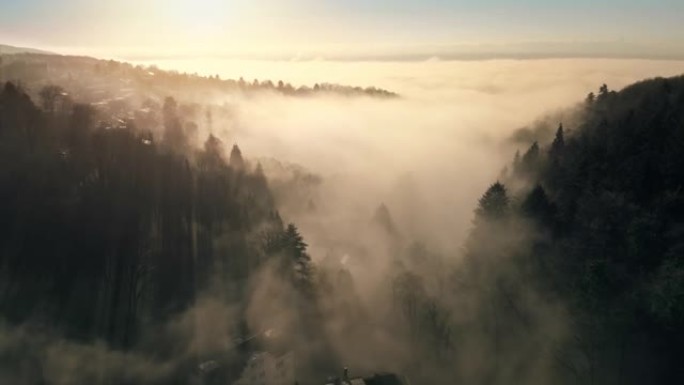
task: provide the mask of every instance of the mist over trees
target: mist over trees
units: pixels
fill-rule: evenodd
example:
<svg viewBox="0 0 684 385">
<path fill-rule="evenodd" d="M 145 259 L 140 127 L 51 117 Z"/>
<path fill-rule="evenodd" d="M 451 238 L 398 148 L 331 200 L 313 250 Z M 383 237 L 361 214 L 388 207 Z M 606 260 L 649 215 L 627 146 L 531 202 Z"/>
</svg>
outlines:
<svg viewBox="0 0 684 385">
<path fill-rule="evenodd" d="M 0 240 L 1 292 L 0 311 L 5 322 L 18 325 L 27 323 L 38 330 L 57 333 L 70 340 L 83 341 L 103 340 L 111 347 L 127 350 L 141 345 L 142 337 L 182 313 L 205 292 L 211 291 L 228 301 L 238 301 L 247 290 L 246 282 L 255 269 L 276 254 L 286 254 L 282 261 L 283 268 L 292 269 L 298 286 L 310 285 L 310 260 L 305 251 L 306 246 L 294 225 L 284 226 L 277 211 L 261 168 L 248 165 L 236 144 L 229 159 L 225 156 L 222 142 L 211 134 L 201 150 L 193 150 L 189 146 L 172 97 L 164 102 L 164 134 L 160 141 L 133 122 L 105 121 L 91 106 L 76 104 L 70 112 L 39 109 L 24 92 L 12 83 L 7 83 L 0 94 L 0 135 L 2 163 L 0 174 L 2 224 Z M 167 355 L 168 346 L 145 346 L 154 355 Z M 228 290 L 223 279 L 242 284 Z"/>
<path fill-rule="evenodd" d="M 682 353 L 682 306 L 679 274 L 683 212 L 682 172 L 684 77 L 643 81 L 616 92 L 603 85 L 596 96 L 590 95 L 582 106 L 581 122 L 568 134 L 563 123 L 557 127 L 553 141 L 544 147 L 534 141 L 521 158 L 516 156 L 512 170 L 504 184 L 514 186 L 513 192 L 497 181 L 483 196 L 476 211 L 475 225 L 466 248 L 465 267 L 472 266 L 465 279 L 490 283 L 483 288 L 483 295 L 493 293 L 491 323 L 492 355 L 509 354 L 536 343 L 533 339 L 541 337 L 539 308 L 554 303 L 563 303 L 562 321 L 567 334 L 545 353 L 556 361 L 557 366 L 552 383 L 564 379 L 570 383 L 677 383 L 683 379 L 678 358 Z M 504 344 L 506 340 L 515 342 L 511 347 Z"/>
<path fill-rule="evenodd" d="M 681 256 L 684 249 L 684 123 L 684 77 L 648 80 L 615 92 L 604 85 L 573 108 L 517 132 L 510 142 L 520 147 L 506 171 L 474 203 L 471 228 L 460 250 L 439 250 L 406 232 L 391 205 L 379 201 L 355 227 L 353 239 L 342 239 L 330 223 L 324 248 L 313 249 L 306 233 L 281 215 L 281 207 L 326 221 L 321 176 L 271 158 L 254 159 L 234 142 L 221 124 L 235 111 L 229 106 L 205 105 L 166 90 L 170 83 L 196 93 L 200 83 L 252 92 L 262 89 L 303 96 L 299 90 L 283 82 L 225 81 L 170 73 L 118 63 L 82 60 L 104 83 L 125 74 L 136 81 L 123 100 L 109 86 L 89 89 L 77 81 L 59 86 L 52 82 L 29 88 L 7 82 L 0 93 L 0 347 L 0 382 L 27 384 L 135 384 L 244 383 L 254 352 L 296 355 L 298 384 L 319 384 L 348 366 L 355 375 L 391 372 L 407 376 L 414 384 L 631 384 L 680 382 L 684 311 Z M 16 70 L 42 74 L 41 56 L 25 56 L 35 67 L 17 64 Z M 349 92 L 322 83 L 305 92 Z M 51 57 L 50 61 L 68 68 L 76 59 Z"/>
<path fill-rule="evenodd" d="M 55 82 L 68 89 L 81 101 L 95 103 L 125 102 L 136 99 L 136 94 L 143 94 L 152 97 L 160 98 L 170 95 L 182 94 L 185 98 L 205 98 L 209 96 L 241 95 L 257 97 L 268 93 L 289 97 L 312 97 L 325 95 L 351 97 L 365 97 L 385 99 L 398 98 L 398 93 L 373 86 L 362 87 L 329 83 L 324 81 L 310 85 L 296 85 L 280 80 L 276 81 L 265 79 L 223 79 L 218 75 L 202 75 L 163 70 L 153 65 L 145 66 L 110 60 L 101 60 L 85 57 L 23 53 L 25 54 L 2 55 L 2 81 L 10 81 L 31 86 L 53 85 Z M 52 88 L 55 92 L 62 89 Z"/>
</svg>

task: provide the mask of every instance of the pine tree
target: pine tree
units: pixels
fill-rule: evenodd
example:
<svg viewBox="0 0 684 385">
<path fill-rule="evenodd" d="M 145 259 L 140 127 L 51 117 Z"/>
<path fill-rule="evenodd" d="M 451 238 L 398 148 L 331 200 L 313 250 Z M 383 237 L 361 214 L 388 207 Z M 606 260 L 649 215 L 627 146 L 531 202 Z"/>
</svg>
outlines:
<svg viewBox="0 0 684 385">
<path fill-rule="evenodd" d="M 304 241 L 296 226 L 290 222 L 287 227 L 285 231 L 286 241 L 286 246 L 288 250 L 294 252 L 298 256 L 305 254 L 308 246 Z"/>
<path fill-rule="evenodd" d="M 163 108 L 164 128 L 164 139 L 169 147 L 173 150 L 179 153 L 183 153 L 187 147 L 187 139 L 177 112 L 177 101 L 172 97 L 166 97 Z"/>
<path fill-rule="evenodd" d="M 587 96 L 585 100 L 586 105 L 589 106 L 593 105 L 594 102 L 596 98 L 595 94 L 592 92 L 590 92 Z"/>
<path fill-rule="evenodd" d="M 243 170 L 245 166 L 241 151 L 236 143 L 234 145 L 231 152 L 230 159 L 230 166 L 235 169 L 238 170 Z"/>
<path fill-rule="evenodd" d="M 564 135 L 564 131 L 562 123 L 558 127 L 556 134 L 549 151 L 550 156 L 554 159 L 558 158 L 562 152 L 564 148 L 565 144 Z"/>
<path fill-rule="evenodd" d="M 520 151 L 516 149 L 512 166 L 513 170 L 513 174 L 514 176 L 518 176 L 520 174 L 521 170 L 521 158 Z"/>
<path fill-rule="evenodd" d="M 291 223 L 287 227 L 284 233 L 283 245 L 288 257 L 293 258 L 291 259 L 295 281 L 302 282 L 311 283 L 312 268 L 311 263 L 311 259 L 306 251 L 308 246 L 304 241 L 296 226 Z"/>
<path fill-rule="evenodd" d="M 523 202 L 521 208 L 524 214 L 539 221 L 543 224 L 548 224 L 553 215 L 553 206 L 548 197 L 544 189 L 541 185 L 538 184 L 527 196 Z"/>
<path fill-rule="evenodd" d="M 525 153 L 522 158 L 522 162 L 524 166 L 529 167 L 533 167 L 537 163 L 539 156 L 539 144 L 535 141 Z"/>
<path fill-rule="evenodd" d="M 534 177 L 538 173 L 542 159 L 540 159 L 540 149 L 538 144 L 536 140 L 524 154 L 521 159 L 520 164 L 520 170 L 522 175 L 529 177 Z"/>
<path fill-rule="evenodd" d="M 478 207 L 476 210 L 476 217 L 479 219 L 496 220 L 505 217 L 508 212 L 509 206 L 509 200 L 505 186 L 498 181 L 490 187 L 480 199 Z"/>
<path fill-rule="evenodd" d="M 224 150 L 222 141 L 211 133 L 204 144 L 204 149 L 207 160 L 211 166 L 216 166 L 224 164 Z"/>
</svg>

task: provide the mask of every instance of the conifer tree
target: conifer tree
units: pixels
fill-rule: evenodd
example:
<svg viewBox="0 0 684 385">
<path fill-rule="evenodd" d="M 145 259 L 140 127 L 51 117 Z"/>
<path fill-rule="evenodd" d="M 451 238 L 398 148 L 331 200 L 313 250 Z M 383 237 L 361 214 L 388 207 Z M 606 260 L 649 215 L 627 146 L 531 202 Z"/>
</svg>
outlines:
<svg viewBox="0 0 684 385">
<path fill-rule="evenodd" d="M 558 128 L 554 139 L 551 145 L 549 153 L 553 159 L 559 157 L 563 150 L 565 145 L 564 132 L 563 126 L 561 122 Z"/>
<path fill-rule="evenodd" d="M 476 219 L 496 220 L 505 217 L 509 209 L 509 200 L 505 186 L 501 183 L 497 181 L 497 182 L 490 186 L 483 196 L 480 198 L 478 207 L 476 210 Z"/>
<path fill-rule="evenodd" d="M 177 110 L 177 101 L 172 97 L 166 97 L 163 108 L 164 128 L 164 139 L 169 148 L 178 153 L 183 153 L 187 147 L 187 141 Z"/>
<path fill-rule="evenodd" d="M 231 152 L 230 159 L 230 166 L 236 170 L 244 170 L 245 165 L 244 162 L 241 151 L 236 143 L 234 145 Z"/>
</svg>

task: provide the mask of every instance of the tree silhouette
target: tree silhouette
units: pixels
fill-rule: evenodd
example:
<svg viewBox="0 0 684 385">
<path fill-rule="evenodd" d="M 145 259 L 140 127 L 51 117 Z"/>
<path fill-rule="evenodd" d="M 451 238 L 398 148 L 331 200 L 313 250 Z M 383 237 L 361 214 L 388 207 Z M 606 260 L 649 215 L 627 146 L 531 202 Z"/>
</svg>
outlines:
<svg viewBox="0 0 684 385">
<path fill-rule="evenodd" d="M 491 310 L 474 316 L 483 324 L 492 323 L 492 351 L 503 351 L 507 337 L 519 348 L 530 340 L 514 338 L 515 333 L 529 333 L 537 303 L 523 306 L 526 292 L 533 292 L 536 298 L 552 298 L 570 306 L 569 318 L 573 326 L 573 338 L 560 343 L 556 359 L 570 369 L 575 382 L 615 382 L 635 384 L 647 382 L 679 383 L 683 377 L 676 358 L 681 354 L 684 301 L 680 300 L 683 286 L 676 283 L 682 272 L 681 257 L 684 211 L 681 183 L 682 168 L 672 166 L 682 162 L 682 109 L 677 101 L 684 101 L 684 77 L 643 81 L 616 92 L 602 85 L 596 98 L 589 96 L 572 136 L 564 136 L 563 126 L 559 126 L 554 139 L 546 148 L 547 157 L 541 155 L 539 144 L 534 143 L 519 162 L 526 172 L 518 174 L 524 187 L 509 200 L 504 198 L 503 186 L 489 189 L 480 201 L 475 216 L 484 217 L 487 212 L 497 213 L 508 203 L 509 221 L 476 221 L 465 247 L 465 257 L 459 289 L 476 296 Z M 535 225 L 521 232 L 521 225 L 531 221 Z M 637 361 L 649 356 L 653 362 Z"/>
<path fill-rule="evenodd" d="M 230 160 L 229 163 L 232 168 L 236 170 L 244 170 L 245 166 L 241 151 L 237 144 L 235 144 L 232 148 L 230 156 Z"/>
<path fill-rule="evenodd" d="M 64 95 L 65 95 L 64 89 L 62 87 L 54 85 L 49 85 L 42 88 L 39 93 L 42 103 L 43 109 L 50 113 L 54 113 L 58 99 Z"/>
<path fill-rule="evenodd" d="M 179 154 L 183 154 L 187 149 L 187 144 L 188 146 L 186 135 L 183 129 L 183 126 L 178 115 L 178 106 L 176 100 L 172 97 L 167 97 L 164 102 L 163 110 L 164 128 L 164 141 L 170 149 Z"/>
<path fill-rule="evenodd" d="M 554 139 L 549 150 L 550 156 L 554 159 L 558 158 L 561 154 L 564 148 L 565 144 L 564 134 L 562 122 L 558 128 Z"/>
<path fill-rule="evenodd" d="M 498 181 L 490 186 L 483 196 L 479 199 L 478 206 L 476 210 L 476 219 L 486 219 L 484 220 L 499 219 L 504 217 L 508 214 L 509 208 L 509 200 L 505 186 Z"/>
<path fill-rule="evenodd" d="M 252 174 L 243 169 L 243 178 L 234 178 L 234 171 L 225 164 L 222 142 L 211 134 L 197 153 L 168 151 L 171 146 L 180 151 L 182 130 L 175 99 L 167 98 L 161 111 L 165 120 L 165 141 L 158 147 L 149 131 L 135 121 L 112 119 L 92 105 L 76 104 L 71 111 L 56 109 L 48 115 L 37 109 L 29 97 L 13 84 L 6 84 L 0 94 L 0 210 L 0 308 L 4 321 L 18 325 L 33 317 L 47 320 L 68 339 L 103 341 L 117 349 L 134 349 L 140 341 L 142 329 L 157 327 L 184 311 L 194 302 L 196 295 L 217 280 L 245 282 L 253 266 L 264 261 L 251 257 L 262 252 L 249 240 L 253 233 L 267 229 L 274 233 L 287 234 L 275 209 L 263 171 Z M 297 231 L 289 231 L 289 237 L 293 258 L 309 270 L 304 241 Z M 155 355 L 171 354 L 160 349 Z"/>
</svg>

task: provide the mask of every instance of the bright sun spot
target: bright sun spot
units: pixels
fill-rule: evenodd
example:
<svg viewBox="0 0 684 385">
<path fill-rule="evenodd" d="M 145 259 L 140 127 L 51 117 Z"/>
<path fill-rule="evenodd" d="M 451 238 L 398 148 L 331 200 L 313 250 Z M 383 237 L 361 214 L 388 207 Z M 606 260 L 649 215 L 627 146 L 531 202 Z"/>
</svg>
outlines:
<svg viewBox="0 0 684 385">
<path fill-rule="evenodd" d="M 240 10 L 242 1 L 208 0 L 174 0 L 168 3 L 172 10 L 172 17 L 178 22 L 187 27 L 206 29 L 214 29 L 223 25 L 233 19 Z"/>
</svg>

